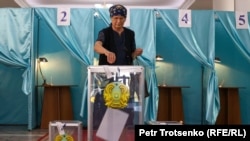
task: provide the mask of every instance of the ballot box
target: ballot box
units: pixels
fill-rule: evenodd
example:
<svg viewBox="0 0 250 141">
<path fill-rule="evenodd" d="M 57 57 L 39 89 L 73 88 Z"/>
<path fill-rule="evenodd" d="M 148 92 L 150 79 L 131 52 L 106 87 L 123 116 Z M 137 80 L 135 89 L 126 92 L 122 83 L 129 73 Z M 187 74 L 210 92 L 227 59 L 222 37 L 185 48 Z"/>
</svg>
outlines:
<svg viewBox="0 0 250 141">
<path fill-rule="evenodd" d="M 88 69 L 88 130 L 87 137 L 88 141 L 99 140 L 103 140 L 116 141 L 120 140 L 129 141 L 134 140 L 134 125 L 139 124 L 143 124 L 144 98 L 145 89 L 144 68 L 141 66 L 108 66 L 89 66 Z"/>
<path fill-rule="evenodd" d="M 68 141 L 82 141 L 82 123 L 81 121 L 69 120 L 59 120 L 55 121 L 50 121 L 49 124 L 49 141 L 67 140 Z"/>
</svg>

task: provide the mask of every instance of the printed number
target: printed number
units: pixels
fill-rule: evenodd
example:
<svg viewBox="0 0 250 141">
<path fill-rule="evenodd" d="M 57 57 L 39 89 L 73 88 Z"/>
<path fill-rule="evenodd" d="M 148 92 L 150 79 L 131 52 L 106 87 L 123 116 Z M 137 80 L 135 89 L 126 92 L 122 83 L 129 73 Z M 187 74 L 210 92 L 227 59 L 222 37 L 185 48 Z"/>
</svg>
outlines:
<svg viewBox="0 0 250 141">
<path fill-rule="evenodd" d="M 187 13 L 183 16 L 182 21 L 184 21 L 187 25 L 188 21 L 188 17 Z"/>
<path fill-rule="evenodd" d="M 64 15 L 63 16 L 61 20 L 61 22 L 63 22 L 67 21 L 66 16 L 67 16 L 67 12 L 65 11 L 60 12 Z"/>
<path fill-rule="evenodd" d="M 239 25 L 244 25 L 245 23 L 245 17 L 244 19 L 245 15 L 240 15 L 239 18 Z"/>
</svg>

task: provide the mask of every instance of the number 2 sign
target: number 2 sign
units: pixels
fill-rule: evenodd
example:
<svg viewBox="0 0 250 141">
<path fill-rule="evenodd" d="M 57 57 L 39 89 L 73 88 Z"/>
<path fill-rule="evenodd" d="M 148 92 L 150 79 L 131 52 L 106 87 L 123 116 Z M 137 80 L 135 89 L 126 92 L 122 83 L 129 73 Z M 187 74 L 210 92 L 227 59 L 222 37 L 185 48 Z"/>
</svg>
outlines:
<svg viewBox="0 0 250 141">
<path fill-rule="evenodd" d="M 179 27 L 191 27 L 192 23 L 192 21 L 191 10 L 186 10 L 180 9 L 179 12 Z"/>
<path fill-rule="evenodd" d="M 70 8 L 61 8 L 63 7 L 57 9 L 57 25 L 62 26 L 66 26 L 70 25 Z"/>
<path fill-rule="evenodd" d="M 248 29 L 248 13 L 246 12 L 242 12 L 236 11 L 235 13 L 236 27 L 238 29 Z"/>
</svg>

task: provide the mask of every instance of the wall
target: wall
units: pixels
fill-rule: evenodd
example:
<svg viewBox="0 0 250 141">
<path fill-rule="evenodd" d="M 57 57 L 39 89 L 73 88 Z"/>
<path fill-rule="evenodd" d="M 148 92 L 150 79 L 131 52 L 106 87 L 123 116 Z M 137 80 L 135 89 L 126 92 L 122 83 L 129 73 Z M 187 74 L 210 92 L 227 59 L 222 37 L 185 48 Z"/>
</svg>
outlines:
<svg viewBox="0 0 250 141">
<path fill-rule="evenodd" d="M 187 9 L 198 10 L 206 10 L 213 9 L 213 0 L 197 0 Z"/>
<path fill-rule="evenodd" d="M 213 8 L 214 10 L 229 11 L 234 11 L 234 0 L 213 0 Z"/>
<path fill-rule="evenodd" d="M 238 11 L 250 11 L 250 0 L 235 0 L 235 10 Z"/>
</svg>

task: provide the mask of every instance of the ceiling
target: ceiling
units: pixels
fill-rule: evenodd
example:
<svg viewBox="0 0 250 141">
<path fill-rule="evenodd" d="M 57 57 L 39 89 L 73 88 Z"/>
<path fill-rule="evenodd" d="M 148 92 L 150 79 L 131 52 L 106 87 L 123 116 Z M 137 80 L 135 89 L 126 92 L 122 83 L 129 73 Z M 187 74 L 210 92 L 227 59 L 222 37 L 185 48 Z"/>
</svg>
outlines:
<svg viewBox="0 0 250 141">
<path fill-rule="evenodd" d="M 128 7 L 158 7 L 173 8 L 177 8 L 186 6 L 190 6 L 188 5 L 191 4 L 196 0 L 13 0 L 17 3 L 23 7 L 48 7 L 60 6 L 65 5 L 75 7 L 94 7 L 95 4 L 100 4 L 104 5 L 109 4 L 115 4 L 117 3 L 122 4 Z"/>
<path fill-rule="evenodd" d="M 128 7 L 136 7 L 151 8 L 155 8 L 176 9 L 191 9 L 189 8 L 196 9 L 212 9 L 212 0 L 118 0 L 107 0 L 1 0 L 0 3 L 0 7 L 51 7 L 66 6 L 64 5 L 71 7 L 94 7 L 94 4 L 103 4 L 101 5 L 110 4 L 114 4 L 118 3 L 122 4 Z"/>
</svg>

